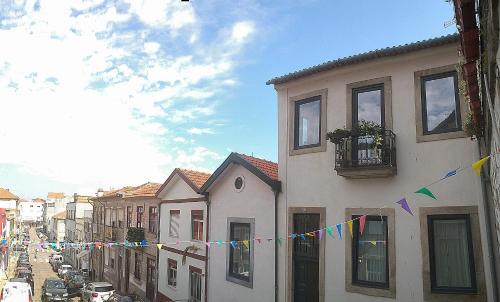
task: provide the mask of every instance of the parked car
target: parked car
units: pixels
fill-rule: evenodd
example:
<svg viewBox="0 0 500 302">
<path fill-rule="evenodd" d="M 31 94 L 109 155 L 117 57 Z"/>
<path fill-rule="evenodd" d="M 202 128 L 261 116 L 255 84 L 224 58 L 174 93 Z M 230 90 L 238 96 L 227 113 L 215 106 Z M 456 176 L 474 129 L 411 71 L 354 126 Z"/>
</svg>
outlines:
<svg viewBox="0 0 500 302">
<path fill-rule="evenodd" d="M 71 269 L 71 270 L 66 271 L 61 277 L 65 282 L 68 282 L 72 277 L 76 275 L 80 275 L 81 277 L 80 271 Z"/>
<path fill-rule="evenodd" d="M 49 256 L 49 262 L 53 267 L 54 265 L 54 263 L 61 263 L 62 265 L 63 261 L 63 256 L 59 254 L 51 254 L 53 255 Z"/>
<path fill-rule="evenodd" d="M 115 292 L 106 302 L 145 302 L 141 297 L 134 294 L 128 294 L 120 293 L 120 294 Z"/>
<path fill-rule="evenodd" d="M 34 275 L 31 271 L 25 270 L 18 270 L 16 276 L 18 278 L 24 278 L 30 284 L 33 295 L 34 293 L 34 278 L 33 280 Z"/>
<path fill-rule="evenodd" d="M 58 269 L 61 268 L 59 267 L 63 265 L 62 262 L 53 262 L 52 264 L 52 268 L 54 272 L 58 272 Z"/>
<path fill-rule="evenodd" d="M 95 283 L 90 283 L 86 286 L 84 288 L 82 292 L 81 300 L 85 302 L 102 302 L 107 300 L 114 292 L 113 285 L 107 282 L 93 282 Z"/>
<path fill-rule="evenodd" d="M 59 277 L 62 277 L 67 271 L 72 270 L 72 266 L 68 264 L 62 264 L 58 269 L 58 271 L 57 272 Z"/>
<path fill-rule="evenodd" d="M 15 246 L 14 244 L 13 251 L 16 252 L 26 252 L 26 248 L 25 246 L 20 244 L 16 244 Z"/>
<path fill-rule="evenodd" d="M 8 281 L 10 282 L 5 283 L 0 296 L 0 302 L 33 302 L 33 297 L 30 285 L 26 282 L 21 282 L 13 281 L 15 282 Z"/>
<path fill-rule="evenodd" d="M 82 275 L 84 278 L 88 278 L 90 273 L 89 270 L 90 269 L 84 268 L 83 268 L 80 270 Z"/>
<path fill-rule="evenodd" d="M 72 297 L 81 296 L 83 288 L 85 287 L 86 281 L 82 275 L 77 274 L 70 276 L 69 277 L 67 273 L 66 275 L 66 279 L 67 278 L 65 282 L 68 292 L 70 298 Z"/>
<path fill-rule="evenodd" d="M 22 267 L 27 269 L 31 271 L 32 271 L 32 267 L 30 263 L 28 262 L 22 262 L 17 264 L 17 268 L 21 268 Z"/>
<path fill-rule="evenodd" d="M 42 295 L 41 293 L 42 302 L 61 301 L 68 301 L 69 300 L 67 289 L 62 279 L 55 278 L 46 278 L 42 286 Z"/>
</svg>

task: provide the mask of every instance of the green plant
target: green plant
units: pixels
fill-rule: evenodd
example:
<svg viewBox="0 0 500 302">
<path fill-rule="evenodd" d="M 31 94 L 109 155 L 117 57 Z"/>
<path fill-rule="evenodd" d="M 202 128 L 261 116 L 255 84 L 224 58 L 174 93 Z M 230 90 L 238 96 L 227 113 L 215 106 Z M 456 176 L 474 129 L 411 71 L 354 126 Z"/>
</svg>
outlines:
<svg viewBox="0 0 500 302">
<path fill-rule="evenodd" d="M 145 239 L 144 230 L 143 228 L 136 228 L 132 227 L 128 229 L 127 234 L 127 240 L 130 242 L 140 242 Z"/>
<path fill-rule="evenodd" d="M 477 125 L 478 124 L 474 122 L 472 113 L 468 113 L 463 123 L 463 128 L 465 133 L 472 139 L 476 139 L 482 135 L 482 131 L 481 127 Z"/>
<path fill-rule="evenodd" d="M 366 121 L 362 120 L 354 127 L 353 132 L 355 136 L 373 136 L 373 142 L 371 146 L 373 148 L 379 148 L 382 144 L 383 139 L 382 138 L 382 127 L 378 124 L 372 121 Z"/>
<path fill-rule="evenodd" d="M 328 133 L 327 134 L 327 139 L 331 142 L 335 144 L 337 144 L 341 142 L 344 139 L 351 136 L 351 130 L 349 130 L 344 128 L 340 129 L 340 128 Z"/>
<path fill-rule="evenodd" d="M 188 246 L 184 249 L 183 254 L 182 261 L 182 265 L 184 265 L 186 261 L 187 254 L 191 251 L 193 253 L 195 253 L 201 249 L 197 246 L 193 244 L 193 245 Z"/>
</svg>

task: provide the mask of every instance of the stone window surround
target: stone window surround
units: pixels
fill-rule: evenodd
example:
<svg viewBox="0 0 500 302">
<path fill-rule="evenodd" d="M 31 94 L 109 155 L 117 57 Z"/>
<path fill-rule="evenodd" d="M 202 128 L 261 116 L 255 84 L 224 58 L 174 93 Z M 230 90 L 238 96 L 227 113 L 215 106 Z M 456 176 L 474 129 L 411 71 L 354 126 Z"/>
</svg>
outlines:
<svg viewBox="0 0 500 302">
<path fill-rule="evenodd" d="M 327 125 L 327 109 L 328 93 L 328 89 L 321 89 L 295 96 L 289 98 L 288 103 L 288 131 L 289 151 L 289 155 L 291 156 L 310 153 L 321 152 L 326 151 L 327 145 L 326 137 Z M 320 141 L 319 146 L 300 148 L 302 149 L 295 149 L 294 143 L 295 127 L 295 102 L 316 96 L 320 96 Z"/>
<path fill-rule="evenodd" d="M 482 255 L 482 248 L 481 243 L 478 210 L 478 206 L 447 206 L 443 207 L 419 207 L 420 231 L 422 255 L 422 265 L 423 293 L 424 301 L 437 302 L 458 302 L 462 301 L 473 302 L 486 301 L 487 297 L 486 292 L 486 285 Z M 473 246 L 476 277 L 477 293 L 473 294 L 469 293 L 462 294 L 458 293 L 449 294 L 443 293 L 432 293 L 431 288 L 430 263 L 429 252 L 427 215 L 445 215 L 447 214 L 468 214 L 470 220 L 471 234 Z"/>
<path fill-rule="evenodd" d="M 463 130 L 451 132 L 423 135 L 423 114 L 421 88 L 421 78 L 426 76 L 454 71 L 456 71 L 457 65 L 456 64 L 439 67 L 414 72 L 415 113 L 416 137 L 416 143 L 459 138 L 468 137 Z M 464 97 L 461 93 L 458 93 L 459 96 L 461 120 L 464 122 L 467 112 L 468 105 Z"/>
<path fill-rule="evenodd" d="M 231 276 L 229 271 L 230 267 L 230 255 L 232 247 L 231 248 L 230 244 L 226 245 L 226 281 L 232 282 L 249 288 L 253 288 L 254 262 L 254 246 L 253 241 L 255 229 L 255 218 L 227 217 L 227 240 L 231 242 L 231 223 L 243 223 L 250 224 L 250 235 L 249 237 L 251 242 L 250 247 L 250 260 L 249 277 L 249 281 L 242 280 L 238 278 Z"/>
<path fill-rule="evenodd" d="M 347 228 L 344 229 L 345 247 L 345 287 L 347 292 L 363 294 L 370 296 L 393 298 L 394 300 L 396 297 L 396 259 L 395 236 L 395 208 L 345 208 L 345 217 L 346 221 L 351 220 L 353 215 L 369 215 L 373 216 L 380 215 L 387 217 L 387 227 L 388 253 L 387 257 L 388 261 L 389 288 L 382 288 L 366 287 L 352 283 L 352 239 Z"/>
<path fill-rule="evenodd" d="M 385 129 L 392 130 L 393 126 L 392 107 L 392 81 L 390 76 L 386 76 L 388 77 L 384 77 L 367 80 L 351 83 L 346 85 L 346 129 L 352 129 L 353 115 L 353 90 L 355 89 L 383 84 L 383 94 L 384 116 Z"/>
<path fill-rule="evenodd" d="M 319 228 L 326 228 L 326 207 L 288 207 L 288 235 L 294 232 L 293 228 L 294 224 L 293 219 L 294 214 L 320 214 Z M 321 240 L 319 243 L 319 284 L 318 288 L 319 292 L 319 302 L 325 302 L 325 240 Z M 286 301 L 293 301 L 293 288 L 294 282 L 293 269 L 287 269 L 287 282 Z M 287 265 L 289 268 L 293 268 L 293 241 L 287 239 L 287 255 L 288 253 Z"/>
</svg>

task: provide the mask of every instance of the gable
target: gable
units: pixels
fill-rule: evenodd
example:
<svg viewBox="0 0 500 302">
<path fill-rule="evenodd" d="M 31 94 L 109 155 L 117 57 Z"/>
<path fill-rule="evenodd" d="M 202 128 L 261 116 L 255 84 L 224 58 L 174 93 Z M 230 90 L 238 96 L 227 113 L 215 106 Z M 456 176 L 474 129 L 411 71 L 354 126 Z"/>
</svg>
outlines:
<svg viewBox="0 0 500 302">
<path fill-rule="evenodd" d="M 182 178 L 176 173 L 170 180 L 166 186 L 164 186 L 160 192 L 156 196 L 162 200 L 176 200 L 181 199 L 200 198 L 204 196 L 195 192 L 193 188 Z"/>
</svg>

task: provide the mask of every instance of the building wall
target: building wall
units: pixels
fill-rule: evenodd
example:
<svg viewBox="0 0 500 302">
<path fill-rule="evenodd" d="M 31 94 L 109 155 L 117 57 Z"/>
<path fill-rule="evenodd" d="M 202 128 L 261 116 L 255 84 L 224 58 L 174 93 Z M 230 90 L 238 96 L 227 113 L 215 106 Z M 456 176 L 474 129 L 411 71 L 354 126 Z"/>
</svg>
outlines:
<svg viewBox="0 0 500 302">
<path fill-rule="evenodd" d="M 325 211 L 325 225 L 329 226 L 346 221 L 346 208 L 373 208 L 386 207 L 395 209 L 396 262 L 396 301 L 423 301 L 423 286 L 419 212 L 422 207 L 477 206 L 481 197 L 479 180 L 469 168 L 447 181 L 434 185 L 431 189 L 437 197 L 437 201 L 413 194 L 417 189 L 443 176 L 452 169 L 468 166 L 477 156 L 474 143 L 468 137 L 420 143 L 416 143 L 415 93 L 414 72 L 458 63 L 457 45 L 448 45 L 340 68 L 277 86 L 279 115 L 278 124 L 279 152 L 279 170 L 284 192 L 279 197 L 279 228 L 281 236 L 289 233 L 289 215 L 291 208 L 318 207 Z M 347 179 L 338 175 L 334 169 L 335 160 L 333 143 L 326 142 L 326 151 L 293 156 L 289 156 L 289 125 L 293 122 L 288 120 L 289 98 L 317 90 L 327 89 L 327 132 L 346 126 L 347 104 L 347 84 L 389 76 L 392 81 L 392 104 L 393 130 L 396 134 L 397 164 L 397 175 L 389 178 L 373 179 Z M 328 238 L 324 242 L 324 296 L 326 301 L 333 297 L 340 301 L 388 301 L 388 299 L 347 292 L 345 271 L 346 241 Z M 287 263 L 291 256 L 288 250 L 293 242 L 289 240 L 279 251 L 279 301 L 290 301 L 292 294 L 290 279 L 293 270 Z M 406 196 L 415 216 L 411 217 L 395 204 L 402 196 Z M 481 233 L 483 259 L 488 259 L 486 241 Z M 479 207 L 480 227 L 484 230 L 483 208 Z M 484 271 L 487 277 L 490 269 L 485 265 Z"/>
<path fill-rule="evenodd" d="M 238 165 L 231 165 L 213 186 L 209 193 L 210 204 L 209 233 L 210 241 L 222 240 L 228 242 L 228 217 L 241 218 L 255 218 L 255 237 L 274 238 L 274 193 L 270 187 L 246 169 Z M 209 250 L 208 281 L 208 301 L 249 301 L 273 301 L 274 297 L 274 244 L 263 240 L 261 244 L 254 243 L 253 287 L 249 288 L 226 280 L 227 257 L 228 249 L 232 248 L 228 244 L 224 244 L 220 247 L 213 245 Z M 234 181 L 237 176 L 243 176 L 245 180 L 244 188 L 241 192 L 237 192 L 234 187 Z"/>
</svg>

